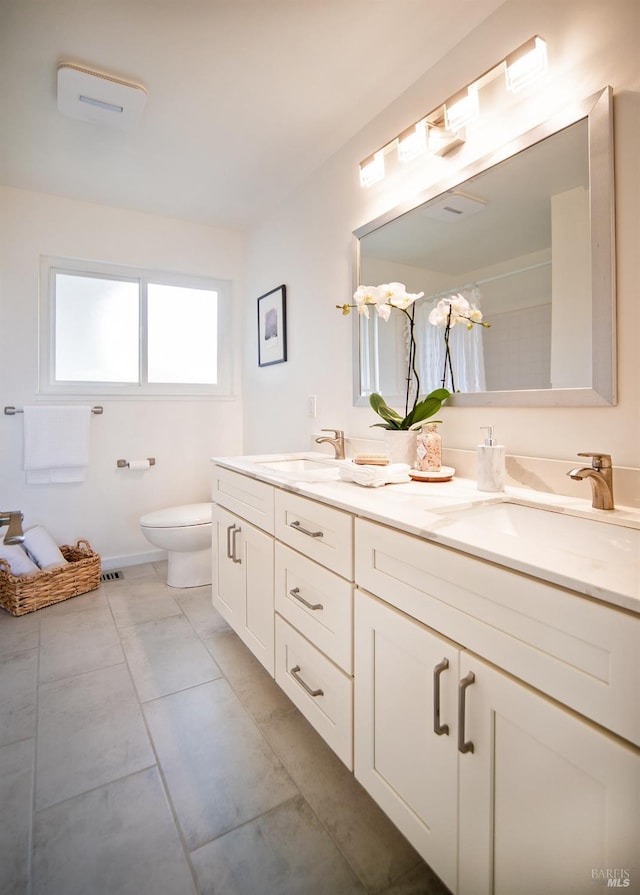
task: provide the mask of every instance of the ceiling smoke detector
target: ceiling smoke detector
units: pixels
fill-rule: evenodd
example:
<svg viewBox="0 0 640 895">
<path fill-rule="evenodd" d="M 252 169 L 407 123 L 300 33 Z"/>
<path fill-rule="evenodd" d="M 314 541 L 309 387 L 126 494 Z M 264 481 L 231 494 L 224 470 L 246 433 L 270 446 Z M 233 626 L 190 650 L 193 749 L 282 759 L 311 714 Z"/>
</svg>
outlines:
<svg viewBox="0 0 640 895">
<path fill-rule="evenodd" d="M 58 66 L 57 76 L 58 80 L 57 105 L 60 112 L 71 117 L 88 122 L 107 125 L 123 130 L 128 130 L 140 121 L 147 97 L 146 89 L 138 84 L 67 62 L 61 62 Z"/>
</svg>

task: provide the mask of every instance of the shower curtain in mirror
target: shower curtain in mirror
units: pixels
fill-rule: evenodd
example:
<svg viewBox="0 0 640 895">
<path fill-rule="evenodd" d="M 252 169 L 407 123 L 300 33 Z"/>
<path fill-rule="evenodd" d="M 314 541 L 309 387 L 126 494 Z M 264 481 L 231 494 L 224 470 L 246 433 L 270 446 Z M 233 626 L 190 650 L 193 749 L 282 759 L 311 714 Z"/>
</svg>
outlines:
<svg viewBox="0 0 640 895">
<path fill-rule="evenodd" d="M 443 387 L 442 377 L 445 366 L 445 328 L 430 324 L 428 320 L 429 314 L 440 299 L 449 295 L 441 295 L 417 302 L 415 306 L 415 324 L 417 367 L 421 385 L 421 394 L 427 394 L 437 388 Z M 461 392 L 480 392 L 486 390 L 483 344 L 484 327 L 476 325 L 469 329 L 463 324 L 458 324 L 450 329 L 449 346 L 455 382 L 455 390 Z M 479 289 L 475 288 L 461 293 L 472 304 L 481 309 Z M 448 369 L 444 386 L 453 391 Z"/>
</svg>

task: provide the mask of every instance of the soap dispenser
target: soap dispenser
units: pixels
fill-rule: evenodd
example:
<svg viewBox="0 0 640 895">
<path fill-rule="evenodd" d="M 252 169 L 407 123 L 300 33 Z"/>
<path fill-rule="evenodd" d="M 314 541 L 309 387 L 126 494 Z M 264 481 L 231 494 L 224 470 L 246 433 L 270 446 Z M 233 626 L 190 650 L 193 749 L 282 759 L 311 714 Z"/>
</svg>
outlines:
<svg viewBox="0 0 640 895">
<path fill-rule="evenodd" d="M 493 492 L 503 491 L 505 479 L 505 449 L 503 445 L 497 444 L 494 438 L 494 426 L 486 426 L 480 428 L 488 430 L 488 434 L 483 444 L 477 445 L 477 488 L 482 491 Z"/>
</svg>

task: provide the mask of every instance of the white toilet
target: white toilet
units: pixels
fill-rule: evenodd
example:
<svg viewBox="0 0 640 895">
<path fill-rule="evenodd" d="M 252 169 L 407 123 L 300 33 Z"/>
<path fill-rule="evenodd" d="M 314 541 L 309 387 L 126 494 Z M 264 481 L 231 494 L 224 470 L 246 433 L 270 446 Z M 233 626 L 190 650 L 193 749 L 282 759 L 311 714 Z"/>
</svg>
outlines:
<svg viewBox="0 0 640 895">
<path fill-rule="evenodd" d="M 212 580 L 211 553 L 212 545 L 212 522 L 211 517 L 212 507 L 211 503 L 200 503 L 172 507 L 149 513 L 140 518 L 141 530 L 150 543 L 168 552 L 168 567 L 167 584 L 172 587 L 185 588 L 210 584 Z"/>
</svg>

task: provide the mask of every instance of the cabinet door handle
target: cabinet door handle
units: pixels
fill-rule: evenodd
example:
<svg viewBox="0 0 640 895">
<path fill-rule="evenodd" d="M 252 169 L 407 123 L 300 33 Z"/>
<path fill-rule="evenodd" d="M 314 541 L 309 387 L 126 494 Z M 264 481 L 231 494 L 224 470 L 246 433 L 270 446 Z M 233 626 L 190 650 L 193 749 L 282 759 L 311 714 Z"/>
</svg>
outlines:
<svg viewBox="0 0 640 895">
<path fill-rule="evenodd" d="M 323 609 L 323 604 L 312 604 L 305 600 L 300 594 L 298 587 L 295 587 L 289 591 L 289 594 L 302 604 L 309 609 L 314 611 Z"/>
<path fill-rule="evenodd" d="M 242 559 L 236 556 L 236 543 L 237 535 L 242 531 L 241 527 L 234 525 L 231 535 L 231 558 L 234 563 L 240 564 L 242 561 Z"/>
<path fill-rule="evenodd" d="M 290 673 L 294 678 L 311 697 L 323 696 L 325 692 L 321 689 L 313 689 L 300 677 L 299 673 L 301 669 L 299 665 L 295 665 L 290 671 Z"/>
<path fill-rule="evenodd" d="M 318 538 L 323 537 L 323 531 L 311 531 L 303 527 L 300 522 L 296 520 L 290 523 L 289 522 L 289 526 L 302 533 L 312 538 Z"/>
<path fill-rule="evenodd" d="M 449 735 L 449 728 L 448 724 L 440 724 L 440 677 L 443 671 L 449 669 L 449 660 L 443 657 L 443 660 L 434 667 L 433 678 L 434 701 L 433 720 L 434 733 L 437 735 Z"/>
<path fill-rule="evenodd" d="M 474 745 L 472 741 L 465 742 L 465 715 L 466 689 L 475 682 L 475 673 L 469 672 L 459 683 L 458 720 L 458 750 L 462 753 L 474 752 Z"/>
<path fill-rule="evenodd" d="M 231 546 L 231 532 L 236 528 L 235 524 L 231 524 L 227 526 L 226 533 L 226 554 L 228 559 L 232 560 L 233 558 Z"/>
</svg>

